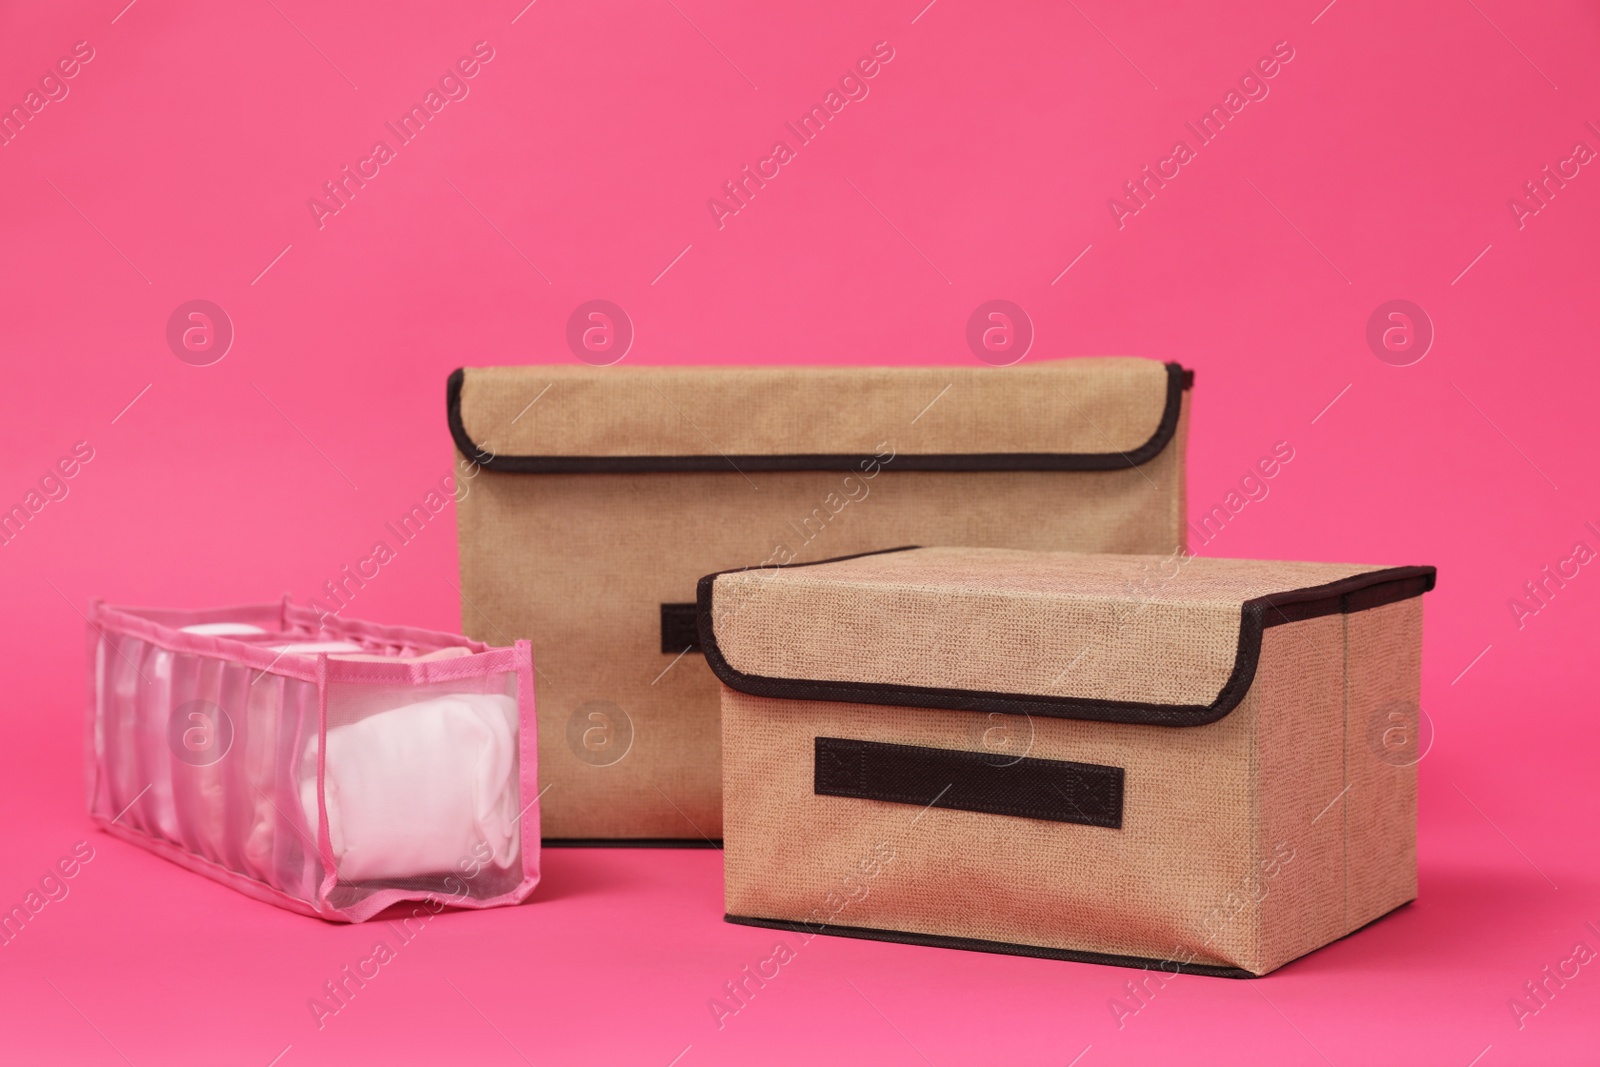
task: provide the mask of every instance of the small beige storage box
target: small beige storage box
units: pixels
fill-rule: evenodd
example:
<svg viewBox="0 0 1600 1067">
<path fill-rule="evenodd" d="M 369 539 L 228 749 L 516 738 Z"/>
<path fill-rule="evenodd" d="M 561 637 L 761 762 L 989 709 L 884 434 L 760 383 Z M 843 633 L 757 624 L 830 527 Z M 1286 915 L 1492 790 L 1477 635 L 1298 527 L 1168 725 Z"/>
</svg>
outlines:
<svg viewBox="0 0 1600 1067">
<path fill-rule="evenodd" d="M 709 575 L 699 586 L 701 644 L 722 688 L 726 913 L 729 921 L 879 939 L 1238 977 L 1263 975 L 1386 914 L 1416 897 L 1416 753 L 1423 593 L 1434 586 L 1434 569 L 929 547 Z"/>
</svg>

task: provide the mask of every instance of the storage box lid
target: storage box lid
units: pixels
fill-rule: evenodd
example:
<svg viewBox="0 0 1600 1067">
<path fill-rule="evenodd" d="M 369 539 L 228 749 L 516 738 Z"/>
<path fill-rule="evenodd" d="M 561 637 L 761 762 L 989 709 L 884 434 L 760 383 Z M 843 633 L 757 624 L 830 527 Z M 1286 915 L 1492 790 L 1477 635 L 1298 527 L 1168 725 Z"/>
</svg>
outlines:
<svg viewBox="0 0 1600 1067">
<path fill-rule="evenodd" d="M 864 457 L 893 457 L 895 470 L 1113 470 L 1142 465 L 1162 453 L 1174 436 L 1191 373 L 1176 364 L 1134 358 L 1106 357 L 1028 363 L 1006 368 L 713 367 L 677 368 L 554 366 L 469 368 L 453 372 L 447 390 L 448 422 L 459 453 L 488 470 L 539 473 L 585 473 L 661 471 L 855 470 Z"/>
<path fill-rule="evenodd" d="M 1434 586 L 1433 567 L 1382 568 L 1358 565 L 955 548 L 905 548 L 815 563 L 724 572 L 702 578 L 699 587 L 699 637 L 709 665 L 725 685 L 757 696 L 940 708 L 1172 726 L 1200 725 L 1218 720 L 1240 703 L 1253 681 L 1264 628 L 1332 614 L 1357 612 L 1420 595 Z"/>
</svg>

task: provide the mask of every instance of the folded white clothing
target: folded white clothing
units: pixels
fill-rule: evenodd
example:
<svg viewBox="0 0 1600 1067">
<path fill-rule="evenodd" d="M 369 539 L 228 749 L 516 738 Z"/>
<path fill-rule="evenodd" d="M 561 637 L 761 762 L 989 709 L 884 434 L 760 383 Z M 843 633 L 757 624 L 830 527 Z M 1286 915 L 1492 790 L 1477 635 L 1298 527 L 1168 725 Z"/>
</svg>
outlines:
<svg viewBox="0 0 1600 1067">
<path fill-rule="evenodd" d="M 440 873 L 457 873 L 480 857 L 486 844 L 495 865 L 509 869 L 519 857 L 518 722 L 516 700 L 501 694 L 460 694 L 441 696 L 381 712 L 328 729 L 325 792 L 331 846 L 340 881 L 407 878 Z M 300 799 L 309 827 L 317 831 L 316 742 L 313 737 L 302 764 Z"/>
</svg>

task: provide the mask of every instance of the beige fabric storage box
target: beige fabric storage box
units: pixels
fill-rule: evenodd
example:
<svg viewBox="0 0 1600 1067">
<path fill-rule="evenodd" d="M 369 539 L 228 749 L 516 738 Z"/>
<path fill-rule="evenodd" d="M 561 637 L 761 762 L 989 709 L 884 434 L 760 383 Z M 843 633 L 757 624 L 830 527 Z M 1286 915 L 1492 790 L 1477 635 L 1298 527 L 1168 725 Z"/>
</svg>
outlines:
<svg viewBox="0 0 1600 1067">
<path fill-rule="evenodd" d="M 694 584 L 707 572 L 756 561 L 783 564 L 908 543 L 1169 554 L 1184 544 L 1184 451 L 1187 372 L 1174 364 L 1127 358 L 1094 358 L 990 368 L 651 368 L 560 366 L 465 369 L 449 379 L 449 423 L 463 464 L 458 484 L 463 632 L 494 643 L 530 638 L 538 670 L 543 822 L 546 840 L 623 839 L 703 843 L 723 837 L 717 685 L 697 649 Z"/>
<path fill-rule="evenodd" d="M 1434 569 L 930 548 L 893 550 L 814 565 L 712 574 L 699 584 L 700 626 L 708 663 L 722 682 L 726 912 L 734 922 L 888 940 L 1238 977 L 1263 975 L 1380 917 L 1416 897 L 1416 759 L 1394 744 L 1398 730 L 1417 735 L 1422 593 L 1434 586 Z"/>
</svg>

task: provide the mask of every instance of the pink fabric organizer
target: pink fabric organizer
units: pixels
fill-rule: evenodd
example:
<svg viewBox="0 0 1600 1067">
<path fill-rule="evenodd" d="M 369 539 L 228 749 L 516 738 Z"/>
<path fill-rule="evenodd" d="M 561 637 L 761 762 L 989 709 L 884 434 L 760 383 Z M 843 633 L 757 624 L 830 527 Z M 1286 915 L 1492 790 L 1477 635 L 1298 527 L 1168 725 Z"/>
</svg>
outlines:
<svg viewBox="0 0 1600 1067">
<path fill-rule="evenodd" d="M 122 608 L 93 603 L 89 617 L 88 806 L 101 828 L 261 900 L 324 919 L 361 922 L 398 901 L 425 901 L 473 909 L 519 903 L 539 879 L 539 821 L 533 668 L 528 642 L 501 649 L 453 635 L 324 616 L 285 599 L 281 602 L 198 611 Z"/>
</svg>

